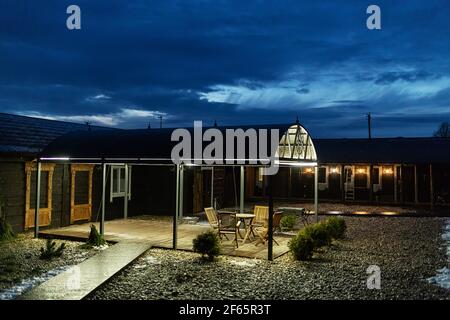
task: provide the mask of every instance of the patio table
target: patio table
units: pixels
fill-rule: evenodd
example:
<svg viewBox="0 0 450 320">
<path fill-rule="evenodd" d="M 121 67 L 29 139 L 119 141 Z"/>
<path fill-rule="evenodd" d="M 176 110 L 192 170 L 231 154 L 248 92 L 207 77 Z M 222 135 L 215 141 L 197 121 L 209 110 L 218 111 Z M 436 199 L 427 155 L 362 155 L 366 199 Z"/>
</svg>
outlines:
<svg viewBox="0 0 450 320">
<path fill-rule="evenodd" d="M 245 234 L 243 238 L 242 244 L 244 244 L 249 237 L 253 230 L 252 229 L 252 222 L 255 217 L 255 214 L 245 213 L 237 213 L 236 216 L 237 219 L 241 219 L 240 220 L 244 225 L 245 230 L 246 230 Z M 239 235 L 241 236 L 242 239 L 242 236 L 239 231 Z M 248 224 L 247 222 L 248 220 Z"/>
</svg>

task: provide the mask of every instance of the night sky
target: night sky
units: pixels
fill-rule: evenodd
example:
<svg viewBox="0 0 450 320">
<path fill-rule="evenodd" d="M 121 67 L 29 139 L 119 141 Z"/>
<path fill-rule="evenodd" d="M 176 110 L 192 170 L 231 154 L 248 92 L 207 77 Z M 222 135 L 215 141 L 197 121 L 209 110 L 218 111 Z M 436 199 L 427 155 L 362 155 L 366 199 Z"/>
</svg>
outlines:
<svg viewBox="0 0 450 320">
<path fill-rule="evenodd" d="M 160 126 L 158 116 L 163 115 L 165 127 L 192 126 L 194 120 L 202 120 L 210 126 L 216 119 L 219 125 L 294 122 L 297 116 L 314 137 L 366 137 L 366 113 L 373 113 L 373 136 L 431 136 L 441 121 L 450 121 L 450 0 L 368 1 L 355 0 L 303 1 L 238 1 L 206 0 L 114 1 L 49 0 L 41 1 L 0 0 L 0 111 L 24 115 L 126 128 L 146 128 L 149 122 L 154 127 Z M 366 7 L 371 4 L 380 5 L 382 14 L 382 30 L 366 29 Z M 69 31 L 66 27 L 66 8 L 71 4 L 80 5 L 82 30 Z"/>
</svg>

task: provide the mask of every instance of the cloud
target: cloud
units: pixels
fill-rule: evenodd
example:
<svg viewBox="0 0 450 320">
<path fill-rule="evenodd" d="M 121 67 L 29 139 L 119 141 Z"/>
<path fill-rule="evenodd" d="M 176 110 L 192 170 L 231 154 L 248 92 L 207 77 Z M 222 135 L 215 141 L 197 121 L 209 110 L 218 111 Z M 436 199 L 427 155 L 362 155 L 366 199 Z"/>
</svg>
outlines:
<svg viewBox="0 0 450 320">
<path fill-rule="evenodd" d="M 418 81 L 422 81 L 430 79 L 435 79 L 439 77 L 426 71 L 420 70 L 416 71 L 392 71 L 383 73 L 379 75 L 375 81 L 375 84 L 382 85 L 388 85 L 393 83 L 397 81 L 403 81 L 411 83 Z"/>
<path fill-rule="evenodd" d="M 300 94 L 307 94 L 311 91 L 309 89 L 305 88 L 298 88 L 300 89 L 296 89 L 296 92 Z"/>
<path fill-rule="evenodd" d="M 26 116 L 41 118 L 51 120 L 57 120 L 62 121 L 84 123 L 88 122 L 95 125 L 113 126 L 117 126 L 124 123 L 129 121 L 133 121 L 140 118 L 144 118 L 147 120 L 156 119 L 162 116 L 167 119 L 170 116 L 165 113 L 154 111 L 140 110 L 136 109 L 122 108 L 120 112 L 108 114 L 82 115 L 58 115 L 44 114 L 38 111 L 19 112 L 18 114 Z"/>
<path fill-rule="evenodd" d="M 111 98 L 110 96 L 103 94 L 98 94 L 94 96 L 90 96 L 86 98 L 86 101 L 93 102 L 98 102 L 104 100 L 110 100 Z"/>
<path fill-rule="evenodd" d="M 384 134 L 397 134 L 401 130 L 410 135 L 434 131 L 438 118 L 448 116 L 450 93 L 450 66 L 448 62 L 450 38 L 441 36 L 450 33 L 450 3 L 446 0 L 410 0 L 407 7 L 401 2 L 380 0 L 377 4 L 382 8 L 383 29 L 379 32 L 368 31 L 365 26 L 367 4 L 358 0 L 346 1 L 325 0 L 320 2 L 287 0 L 281 4 L 277 1 L 212 1 L 194 0 L 187 2 L 169 0 L 156 3 L 138 0 L 118 1 L 77 1 L 83 12 L 81 31 L 70 32 L 65 27 L 67 1 L 28 2 L 24 7 L 12 1 L 0 2 L 0 98 L 0 111 L 26 114 L 31 110 L 39 115 L 81 122 L 87 121 L 129 128 L 143 127 L 163 114 L 166 125 L 175 126 L 191 125 L 193 120 L 231 124 L 289 122 L 299 116 L 304 125 L 320 136 L 353 136 L 366 133 L 357 126 L 364 113 L 371 112 L 381 120 L 394 113 L 396 126 L 383 126 Z M 410 124 L 408 115 L 420 116 L 424 114 L 437 114 L 418 129 Z"/>
</svg>

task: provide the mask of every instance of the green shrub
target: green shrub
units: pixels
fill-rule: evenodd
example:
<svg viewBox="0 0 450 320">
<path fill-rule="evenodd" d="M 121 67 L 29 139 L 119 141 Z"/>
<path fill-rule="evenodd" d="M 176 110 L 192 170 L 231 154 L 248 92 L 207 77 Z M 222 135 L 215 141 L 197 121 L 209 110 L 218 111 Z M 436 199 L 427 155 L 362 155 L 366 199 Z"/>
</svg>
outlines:
<svg viewBox="0 0 450 320">
<path fill-rule="evenodd" d="M 56 243 L 50 239 L 47 239 L 46 245 L 45 247 L 40 249 L 41 253 L 40 255 L 40 259 L 44 259 L 48 260 L 53 258 L 54 257 L 59 257 L 62 255 L 65 248 L 65 243 L 62 243 L 57 249 L 56 247 Z"/>
<path fill-rule="evenodd" d="M 340 239 L 344 238 L 346 230 L 346 224 L 344 218 L 332 217 L 328 219 L 327 219 L 325 223 L 333 239 Z"/>
<path fill-rule="evenodd" d="M 312 258 L 314 246 L 314 243 L 310 236 L 308 235 L 302 230 L 294 237 L 290 240 L 288 244 L 290 251 L 293 255 L 295 259 L 303 261 L 305 260 L 309 260 Z"/>
<path fill-rule="evenodd" d="M 293 230 L 293 229 L 297 222 L 297 216 L 295 215 L 286 215 L 282 217 L 280 221 L 280 225 L 282 230 Z"/>
<path fill-rule="evenodd" d="M 309 236 L 312 240 L 314 245 L 314 248 L 317 248 L 329 245 L 331 243 L 332 237 L 330 232 L 326 224 L 322 222 L 318 223 L 306 226 L 303 230 L 305 234 Z"/>
<path fill-rule="evenodd" d="M 15 237 L 15 235 L 10 224 L 6 222 L 6 219 L 2 217 L 0 219 L 0 242 L 3 241 L 9 241 L 14 239 Z"/>
<path fill-rule="evenodd" d="M 203 259 L 206 259 L 210 261 L 214 260 L 214 258 L 220 254 L 220 240 L 218 236 L 215 232 L 211 231 L 206 232 L 201 234 L 196 237 L 193 241 L 193 248 L 194 252 L 200 253 Z"/>
<path fill-rule="evenodd" d="M 346 229 L 346 224 L 344 219 L 336 217 L 333 217 L 319 223 L 308 225 L 295 236 L 289 243 L 289 248 L 291 252 L 297 260 L 307 260 L 311 258 L 315 249 L 332 244 L 331 243 L 332 239 L 341 239 L 344 237 Z"/>
<path fill-rule="evenodd" d="M 91 225 L 90 229 L 90 233 L 86 243 L 86 245 L 92 247 L 96 247 L 101 246 L 106 244 L 106 242 L 101 234 L 100 234 L 95 226 L 96 225 Z"/>
</svg>

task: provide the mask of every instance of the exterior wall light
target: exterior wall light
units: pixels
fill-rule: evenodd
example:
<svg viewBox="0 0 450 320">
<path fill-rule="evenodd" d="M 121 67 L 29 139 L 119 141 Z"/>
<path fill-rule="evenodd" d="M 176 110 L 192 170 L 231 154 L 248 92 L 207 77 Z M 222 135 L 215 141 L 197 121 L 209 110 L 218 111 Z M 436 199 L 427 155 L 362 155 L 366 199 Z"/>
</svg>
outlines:
<svg viewBox="0 0 450 320">
<path fill-rule="evenodd" d="M 308 174 L 313 173 L 313 168 L 305 168 L 304 173 L 310 173 Z"/>
<path fill-rule="evenodd" d="M 385 168 L 383 171 L 384 174 L 388 175 L 392 175 L 393 173 L 393 169 L 391 168 Z"/>
<path fill-rule="evenodd" d="M 334 167 L 330 169 L 330 173 L 332 174 L 336 174 L 340 172 L 339 171 L 337 167 Z"/>
<path fill-rule="evenodd" d="M 362 168 L 358 168 L 360 169 L 357 169 L 356 173 L 357 171 L 357 174 L 366 174 L 366 170 Z"/>
</svg>

